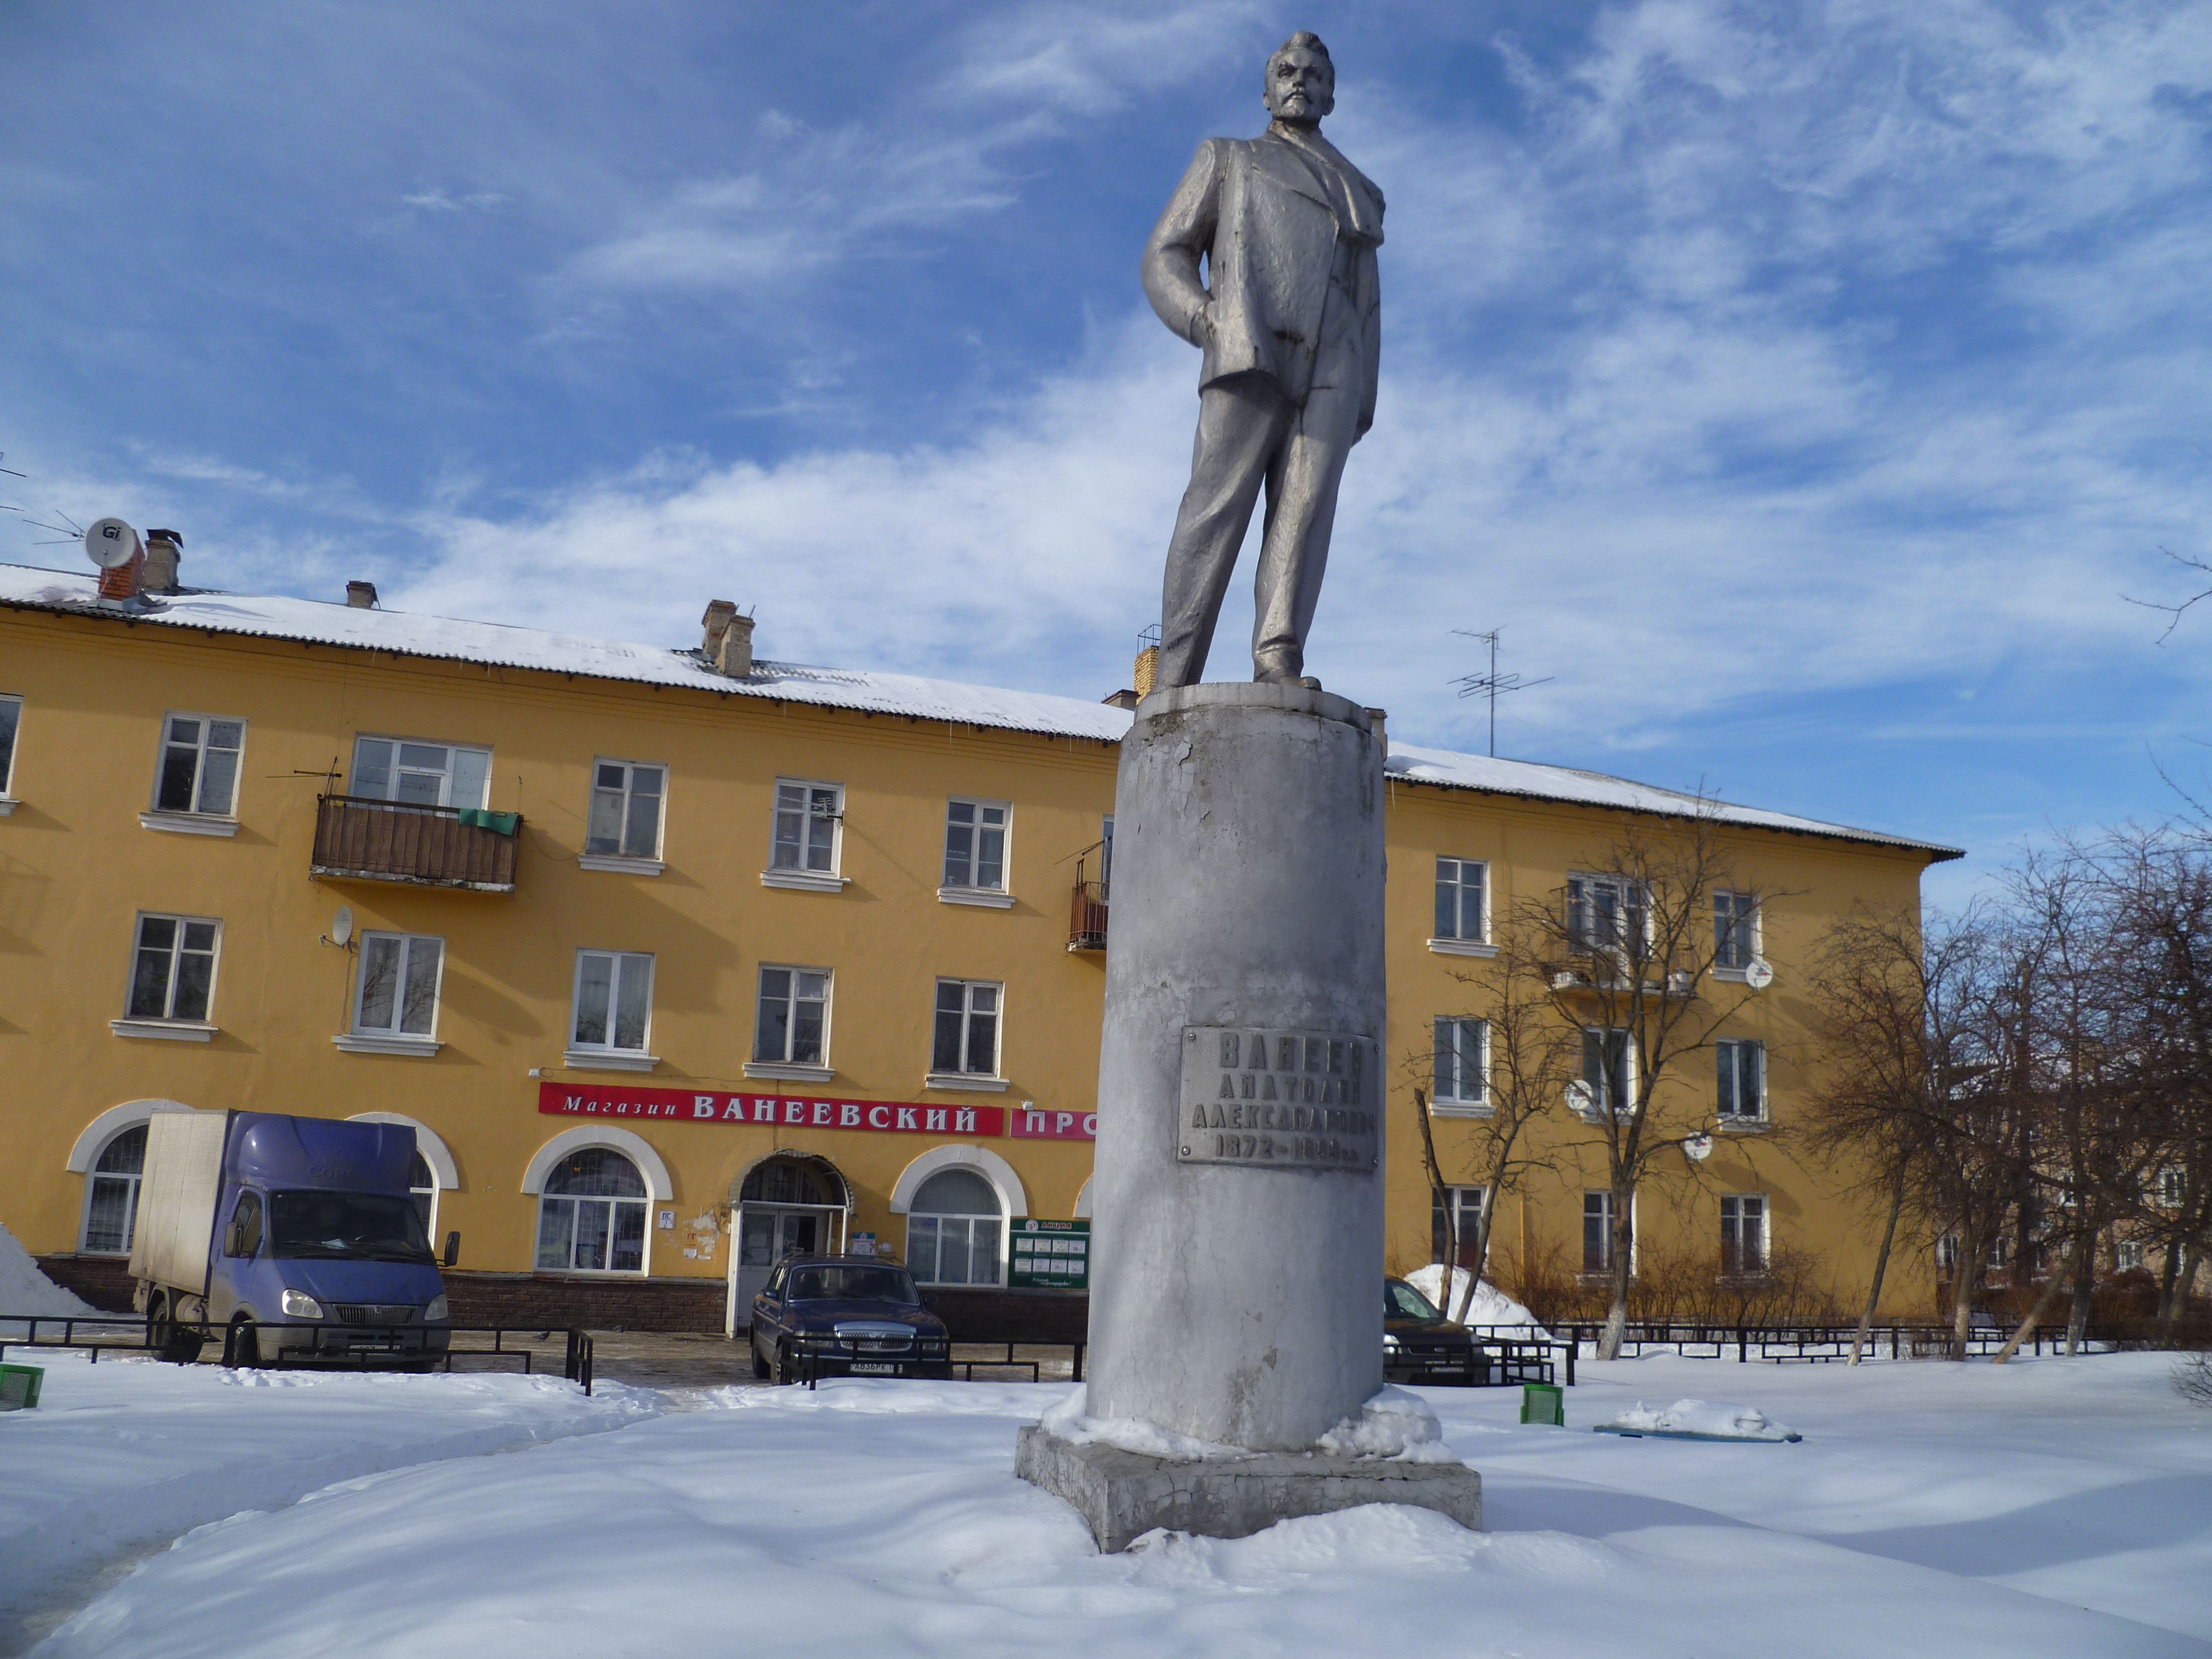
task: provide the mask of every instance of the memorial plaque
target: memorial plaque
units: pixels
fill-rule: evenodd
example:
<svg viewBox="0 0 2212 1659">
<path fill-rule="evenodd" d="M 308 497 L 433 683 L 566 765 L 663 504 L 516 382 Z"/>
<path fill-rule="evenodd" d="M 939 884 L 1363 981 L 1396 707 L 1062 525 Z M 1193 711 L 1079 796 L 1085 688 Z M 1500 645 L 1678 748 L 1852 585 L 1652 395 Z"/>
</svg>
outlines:
<svg viewBox="0 0 2212 1659">
<path fill-rule="evenodd" d="M 1180 1162 L 1230 1164 L 1250 1167 L 1370 1171 L 1377 1165 L 1382 1092 L 1378 1043 L 1354 1033 L 1267 1028 L 1186 1026 L 1183 1034 L 1177 1154 Z"/>
</svg>

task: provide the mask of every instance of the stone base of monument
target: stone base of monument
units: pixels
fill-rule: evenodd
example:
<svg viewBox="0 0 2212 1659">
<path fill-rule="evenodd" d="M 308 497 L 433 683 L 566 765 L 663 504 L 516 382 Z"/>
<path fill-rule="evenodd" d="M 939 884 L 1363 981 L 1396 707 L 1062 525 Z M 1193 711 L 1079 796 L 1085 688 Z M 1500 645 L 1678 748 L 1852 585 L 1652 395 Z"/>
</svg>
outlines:
<svg viewBox="0 0 2212 1659">
<path fill-rule="evenodd" d="M 1016 1474 L 1066 1501 L 1085 1519 L 1102 1553 L 1118 1553 L 1146 1533 L 1160 1528 L 1221 1538 L 1246 1537 L 1285 1518 L 1322 1514 L 1370 1504 L 1397 1504 L 1432 1510 L 1477 1531 L 1481 1526 L 1480 1476 L 1465 1464 L 1300 1453 L 1255 1453 L 1236 1458 L 1176 1461 L 1140 1454 L 1100 1442 L 1069 1440 L 1037 1424 L 1018 1431 Z"/>
</svg>

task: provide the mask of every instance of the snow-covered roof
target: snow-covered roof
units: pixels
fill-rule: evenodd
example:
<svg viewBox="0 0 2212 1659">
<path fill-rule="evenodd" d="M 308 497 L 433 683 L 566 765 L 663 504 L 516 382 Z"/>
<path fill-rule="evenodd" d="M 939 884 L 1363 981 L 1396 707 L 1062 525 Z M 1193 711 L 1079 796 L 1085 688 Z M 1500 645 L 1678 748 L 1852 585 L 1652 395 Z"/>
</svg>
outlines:
<svg viewBox="0 0 2212 1659">
<path fill-rule="evenodd" d="M 1704 811 L 1729 824 L 1913 849 L 1930 854 L 1932 863 L 1965 856 L 1960 848 L 1761 809 L 1737 805 L 1584 769 L 1469 755 L 1404 744 L 1391 739 L 1385 770 L 1390 776 L 1411 782 L 1678 817 L 1691 817 Z"/>
<path fill-rule="evenodd" d="M 115 611 L 97 605 L 97 578 L 88 575 L 0 564 L 0 605 L 93 614 L 153 624 L 259 636 L 616 680 L 689 687 L 719 693 L 1119 742 L 1131 718 L 1119 708 L 1079 699 L 896 674 L 759 660 L 745 680 L 726 677 L 711 669 L 696 652 L 505 625 L 291 598 L 201 591 L 149 599 L 143 610 Z"/>
<path fill-rule="evenodd" d="M 1128 711 L 1104 702 L 897 674 L 757 660 L 750 678 L 738 680 L 715 672 L 694 651 L 286 597 L 191 591 L 143 601 L 128 611 L 100 606 L 94 575 L 0 564 L 0 607 L 46 610 L 219 633 L 246 635 L 593 678 L 680 686 L 720 693 L 1118 743 L 1133 720 Z M 1937 844 L 1777 812 L 1699 799 L 1687 793 L 1579 769 L 1393 743 L 1386 769 L 1407 782 L 1682 817 L 1705 811 L 1730 824 L 1912 849 L 1941 861 L 1963 854 Z"/>
</svg>

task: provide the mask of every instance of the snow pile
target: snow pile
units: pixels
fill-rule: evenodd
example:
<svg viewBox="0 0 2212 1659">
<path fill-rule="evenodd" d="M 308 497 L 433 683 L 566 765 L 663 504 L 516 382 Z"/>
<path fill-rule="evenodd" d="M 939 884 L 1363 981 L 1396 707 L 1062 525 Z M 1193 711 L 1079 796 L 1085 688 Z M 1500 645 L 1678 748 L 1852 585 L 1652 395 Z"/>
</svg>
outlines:
<svg viewBox="0 0 2212 1659">
<path fill-rule="evenodd" d="M 666 1408 L 662 1395 L 603 1381 L 591 1397 L 560 1377 L 473 1374 L 416 1376 L 227 1370 L 210 1364 L 177 1367 L 141 1358 L 89 1359 L 80 1351 L 52 1351 L 35 1357 L 46 1373 L 39 1409 L 0 1414 L 0 1654 L 15 1652 L 21 1623 L 79 1602 L 108 1568 L 195 1528 L 249 1510 L 281 1510 L 322 1488 L 434 1459 L 478 1456 L 628 1425 Z"/>
<path fill-rule="evenodd" d="M 1454 1312 L 1457 1298 L 1467 1293 L 1469 1273 L 1466 1268 L 1453 1268 L 1449 1302 L 1443 1286 L 1444 1268 L 1442 1263 L 1431 1263 L 1406 1276 L 1407 1282 L 1446 1314 L 1469 1326 L 1524 1326 L 1534 1328 L 1534 1334 L 1540 1339 L 1549 1338 L 1529 1310 L 1486 1281 L 1477 1282 L 1464 1315 Z"/>
<path fill-rule="evenodd" d="M 0 1227 L 0 1314 L 65 1317 L 95 1316 L 100 1312 L 46 1277 L 28 1254 L 3 1225 Z M 19 1321 L 0 1321 L 0 1336 L 20 1337 L 27 1328 Z"/>
<path fill-rule="evenodd" d="M 1402 1388 L 1389 1384 L 1365 1403 L 1358 1419 L 1347 1418 L 1318 1441 L 1318 1449 L 1337 1456 L 1395 1458 L 1409 1462 L 1455 1463 L 1461 1461 L 1443 1444 L 1441 1424 L 1427 1401 Z"/>
<path fill-rule="evenodd" d="M 1681 1443 L 1518 1431 L 1516 1389 L 1425 1389 L 1454 1444 L 1481 1446 L 1486 1532 L 1409 1506 L 1378 1505 L 1286 1521 L 1244 1540 L 1156 1534 L 1140 1550 L 1103 1557 L 1073 1508 L 1011 1474 L 1013 1435 L 1058 1389 L 979 1383 L 963 1410 L 914 1410 L 965 1386 L 842 1378 L 819 1390 L 754 1389 L 743 1408 L 685 1411 L 502 1456 L 453 1458 L 333 1486 L 306 1502 L 197 1532 L 108 1584 L 40 1650 L 40 1659 L 353 1659 L 725 1652 L 747 1630 L 760 1650 L 966 1659 L 1079 1650 L 1084 1659 L 1263 1655 L 1314 1659 L 1388 1649 L 1483 1659 L 1781 1652 L 1800 1659 L 1927 1653 L 1951 1658 L 2203 1659 L 2212 1632 L 2212 1480 L 2201 1416 L 2169 1392 L 2169 1355 L 2139 1353 L 2014 1364 L 1808 1367 L 1760 1376 L 1771 1404 L 1819 1429 L 1792 1456 L 1723 1455 Z M 1582 1366 L 1577 1394 L 1593 1419 L 1661 1388 L 1711 1393 L 1717 1362 L 1661 1357 Z M 301 1389 L 231 1394 L 231 1401 L 339 1403 Z M 166 1449 L 155 1441 L 121 1448 L 136 1460 Z"/>
<path fill-rule="evenodd" d="M 1747 1440 L 1780 1441 L 1797 1437 L 1786 1426 L 1772 1421 L 1757 1408 L 1744 1405 L 1715 1403 L 1696 1399 L 1682 1399 L 1662 1409 L 1648 1407 L 1640 1400 L 1601 1427 L 1645 1432 L 1687 1434 Z"/>
</svg>

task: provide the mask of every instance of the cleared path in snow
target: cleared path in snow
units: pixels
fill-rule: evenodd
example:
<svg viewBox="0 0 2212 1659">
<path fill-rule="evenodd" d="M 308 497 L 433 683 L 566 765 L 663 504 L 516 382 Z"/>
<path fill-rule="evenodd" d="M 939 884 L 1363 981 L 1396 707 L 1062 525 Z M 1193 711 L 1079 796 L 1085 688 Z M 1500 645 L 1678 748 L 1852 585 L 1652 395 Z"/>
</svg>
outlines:
<svg viewBox="0 0 2212 1659">
<path fill-rule="evenodd" d="M 1064 1505 L 1011 1479 L 1012 1433 L 1058 1392 L 1020 1386 L 834 1382 L 821 1390 L 723 1390 L 703 1409 L 507 1457 L 433 1463 L 204 1531 L 147 1562 L 58 1631 L 42 1656 L 533 1656 L 728 1650 L 974 1656 L 1333 1654 L 1393 1649 L 1494 1656 L 1941 1653 L 1946 1655 L 2212 1656 L 2212 1574 L 2203 1573 L 2212 1511 L 2194 1496 L 2212 1449 L 2212 1413 L 2193 1413 L 2166 1392 L 2162 1358 L 2120 1356 L 1999 1369 L 1923 1364 L 1795 1370 L 1669 1359 L 1589 1367 L 1565 1431 L 1517 1426 L 1508 1392 L 1431 1390 L 1455 1446 L 1486 1472 L 1493 1531 L 1472 1535 L 1425 1512 L 1379 1508 L 1289 1522 L 1244 1541 L 1168 1539 L 1145 1551 L 1103 1559 Z M 1755 1403 L 1808 1435 L 1800 1446 L 1623 1441 L 1586 1432 L 1622 1403 L 1689 1396 Z"/>
</svg>

